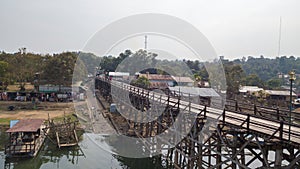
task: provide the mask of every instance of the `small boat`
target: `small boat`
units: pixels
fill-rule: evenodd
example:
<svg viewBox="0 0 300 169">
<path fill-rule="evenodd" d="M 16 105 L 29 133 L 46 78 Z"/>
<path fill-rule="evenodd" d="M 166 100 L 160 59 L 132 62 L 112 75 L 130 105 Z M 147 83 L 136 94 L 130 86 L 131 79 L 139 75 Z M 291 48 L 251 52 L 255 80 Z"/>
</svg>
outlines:
<svg viewBox="0 0 300 169">
<path fill-rule="evenodd" d="M 20 119 L 22 120 L 17 120 L 11 121 L 11 125 L 9 129 L 6 131 L 9 135 L 9 142 L 5 147 L 5 151 L 6 157 L 32 157 L 36 156 L 43 144 L 46 137 L 44 133 L 48 131 L 43 129 L 47 128 L 46 127 L 45 123 L 44 125 L 44 120 L 40 119 Z"/>
</svg>

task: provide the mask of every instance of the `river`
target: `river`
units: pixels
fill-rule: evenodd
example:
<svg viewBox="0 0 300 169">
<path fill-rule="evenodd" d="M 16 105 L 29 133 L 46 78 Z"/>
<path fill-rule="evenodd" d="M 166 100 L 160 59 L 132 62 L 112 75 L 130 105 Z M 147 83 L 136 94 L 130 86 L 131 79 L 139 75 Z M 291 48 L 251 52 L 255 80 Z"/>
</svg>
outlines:
<svg viewBox="0 0 300 169">
<path fill-rule="evenodd" d="M 0 130 L 0 168 L 9 169 L 168 169 L 172 167 L 167 167 L 166 162 L 161 160 L 161 158 L 157 156 L 150 158 L 129 158 L 116 155 L 110 153 L 107 149 L 114 149 L 107 145 L 105 141 L 103 142 L 95 140 L 94 134 L 90 133 L 85 133 L 79 143 L 79 146 L 59 149 L 59 148 L 48 140 L 46 140 L 43 146 L 40 150 L 38 154 L 35 158 L 19 159 L 15 159 L 11 160 L 5 158 L 4 150 L 3 146 L 7 140 L 7 135 L 4 130 Z M 258 162 L 254 162 L 249 168 L 255 168 L 261 164 Z M 272 159 L 276 158 L 274 152 L 269 152 L 269 158 Z M 97 138 L 105 139 L 106 136 L 102 135 L 97 135 Z M 251 157 L 247 156 L 245 160 L 249 161 Z"/>
<path fill-rule="evenodd" d="M 4 154 L 3 147 L 4 144 L 7 139 L 7 135 L 2 129 L 0 132 L 0 168 L 9 169 L 118 169 L 122 168 L 129 169 L 151 169 L 155 168 L 160 169 L 160 168 L 164 169 L 168 167 L 163 167 L 159 157 L 137 159 L 135 158 L 127 158 L 111 154 L 107 151 L 103 150 L 99 144 L 100 143 L 95 144 L 88 134 L 84 134 L 82 140 L 77 147 L 73 147 L 58 149 L 56 145 L 47 140 L 44 145 L 38 154 L 35 158 L 20 159 L 16 159 L 10 160 L 6 159 Z"/>
</svg>

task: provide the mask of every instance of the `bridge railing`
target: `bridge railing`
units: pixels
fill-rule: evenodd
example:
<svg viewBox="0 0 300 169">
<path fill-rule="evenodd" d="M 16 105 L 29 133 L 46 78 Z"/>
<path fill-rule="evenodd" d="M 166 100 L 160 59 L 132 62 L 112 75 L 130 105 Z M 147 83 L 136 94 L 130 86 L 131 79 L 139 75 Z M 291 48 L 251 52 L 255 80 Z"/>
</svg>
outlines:
<svg viewBox="0 0 300 169">
<path fill-rule="evenodd" d="M 271 136 L 267 139 L 278 139 L 296 143 L 300 144 L 300 125 L 287 122 L 280 120 L 275 120 L 270 118 L 257 115 L 253 114 L 246 113 L 227 111 L 226 112 L 225 108 L 222 114 L 222 118 L 220 120 L 221 123 L 231 126 L 235 126 L 237 128 L 244 129 L 248 132 L 251 132 L 270 135 Z M 235 114 L 237 113 L 241 114 L 238 116 Z"/>
<path fill-rule="evenodd" d="M 279 107 L 276 108 L 261 106 L 253 104 L 241 103 L 235 100 L 226 100 L 226 106 L 225 104 L 226 109 L 232 111 L 245 112 L 253 114 L 260 116 L 266 117 L 270 117 L 274 119 L 281 120 L 288 122 L 289 122 L 290 118 L 291 118 L 292 123 L 299 123 L 300 121 L 300 113 L 294 112 L 295 111 L 289 112 L 289 110 L 278 108 Z"/>
<path fill-rule="evenodd" d="M 250 111 L 243 111 L 246 109 L 236 103 L 237 109 L 233 110 L 224 109 L 223 113 L 219 114 L 221 115 L 220 122 L 230 126 L 234 126 L 238 128 L 244 129 L 250 132 L 268 135 L 270 139 L 276 138 L 282 140 L 296 143 L 300 144 L 300 125 L 296 123 L 291 123 L 288 121 L 291 116 L 294 121 L 300 120 L 298 113 L 292 112 L 290 117 L 288 112 L 280 109 L 268 108 L 260 106 L 253 106 L 253 109 L 248 108 Z M 150 98 L 151 95 L 155 94 L 145 89 L 118 82 L 112 84 L 113 85 L 129 92 L 136 93 L 144 97 Z M 201 108 L 197 107 L 196 104 L 192 104 L 188 103 L 190 104 L 184 106 L 190 106 L 189 109 L 196 109 L 200 110 L 196 113 L 203 113 L 204 117 L 208 116 L 208 114 L 213 114 L 212 109 L 208 110 L 206 106 L 202 106 Z M 180 96 L 179 94 L 175 98 L 170 95 L 164 95 L 164 100 L 168 104 L 170 104 L 179 106 Z M 161 96 L 155 96 L 156 97 L 162 99 L 162 94 L 157 94 Z M 174 101 L 174 99 L 179 101 Z"/>
</svg>

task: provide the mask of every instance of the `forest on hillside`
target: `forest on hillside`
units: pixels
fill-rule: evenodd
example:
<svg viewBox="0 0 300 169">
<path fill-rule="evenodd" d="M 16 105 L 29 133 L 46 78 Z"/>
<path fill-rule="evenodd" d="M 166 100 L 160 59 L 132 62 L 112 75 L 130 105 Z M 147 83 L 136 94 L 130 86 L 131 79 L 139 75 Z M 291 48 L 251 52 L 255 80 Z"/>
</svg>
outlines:
<svg viewBox="0 0 300 169">
<path fill-rule="evenodd" d="M 262 56 L 256 58 L 251 56 L 246 59 L 244 58 L 231 61 L 235 64 L 241 65 L 241 66 L 244 71 L 245 75 L 245 85 L 256 85 L 262 87 L 274 89 L 278 88 L 283 85 L 288 86 L 290 83 L 288 78 L 281 77 L 278 75 L 288 75 L 291 70 L 294 70 L 298 76 L 295 82 L 295 86 L 299 92 L 300 88 L 300 58 L 292 56 L 289 57 L 285 56 L 273 58 L 273 59 L 269 58 L 265 58 Z"/>
<path fill-rule="evenodd" d="M 228 93 L 236 93 L 240 85 L 258 86 L 267 89 L 279 89 L 285 85 L 289 85 L 289 79 L 279 78 L 278 74 L 283 74 L 287 75 L 291 70 L 295 70 L 296 74 L 300 74 L 300 59 L 293 56 L 288 57 L 284 56 L 271 59 L 272 58 L 264 58 L 263 56 L 257 57 L 250 56 L 247 58 L 244 57 L 240 59 L 236 59 L 231 61 L 220 57 L 223 65 L 227 81 Z M 177 60 L 171 61 L 169 60 L 155 61 L 157 54 L 150 53 L 146 53 L 142 50 L 135 52 L 129 51 L 131 50 L 127 50 L 118 56 L 106 56 L 102 57 L 102 61 L 100 62 L 100 66 L 103 71 L 110 71 L 123 70 L 117 67 L 124 64 L 123 59 L 129 68 L 138 67 L 142 68 L 145 67 L 144 62 L 139 61 L 132 56 L 140 55 L 140 57 L 144 57 L 147 62 L 153 64 L 159 64 L 159 66 L 171 74 L 175 74 L 179 75 L 180 70 L 187 68 L 182 68 L 182 61 L 186 65 L 189 70 L 193 75 L 194 79 L 198 79 L 206 81 L 210 81 L 205 65 L 208 66 L 211 64 L 207 62 L 204 63 L 197 60 L 193 61 L 189 60 Z M 300 89 L 300 77 L 295 80 L 295 86 L 299 92 Z M 153 73 L 159 73 L 158 71 Z"/>
<path fill-rule="evenodd" d="M 243 58 L 244 59 L 237 59 L 233 61 L 234 63 L 239 64 L 240 64 L 247 75 L 251 74 L 255 74 L 259 76 L 261 80 L 266 81 L 277 77 L 278 73 L 288 74 L 292 69 L 294 69 L 296 73 L 300 74 L 300 59 L 299 57 L 297 58 L 293 56 L 287 57 L 288 56 L 277 57 L 273 59 L 267 58 L 265 58 L 262 56 L 256 58 L 251 56 L 250 55 L 247 59 Z"/>
</svg>

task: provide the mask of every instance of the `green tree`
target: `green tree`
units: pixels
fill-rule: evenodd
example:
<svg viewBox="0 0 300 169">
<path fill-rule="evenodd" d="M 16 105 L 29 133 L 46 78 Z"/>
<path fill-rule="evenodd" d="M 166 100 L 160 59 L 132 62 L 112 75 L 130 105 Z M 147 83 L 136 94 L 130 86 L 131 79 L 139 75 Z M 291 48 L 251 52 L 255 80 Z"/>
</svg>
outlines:
<svg viewBox="0 0 300 169">
<path fill-rule="evenodd" d="M 0 61 L 0 76 L 1 78 L 4 77 L 7 71 L 8 65 L 8 63 L 4 61 Z"/>
<path fill-rule="evenodd" d="M 120 53 L 118 57 L 116 57 L 110 56 L 112 55 L 102 57 L 99 65 L 100 68 L 105 71 L 108 72 L 116 71 L 117 67 L 119 70 L 120 68 L 119 69 L 118 67 L 123 60 L 124 60 L 128 57 L 132 55 L 132 52 L 129 50 L 125 50 L 125 52 L 121 53 Z"/>
<path fill-rule="evenodd" d="M 138 72 L 151 68 L 155 68 L 156 66 L 156 59 L 157 54 L 149 52 L 141 49 L 127 57 L 123 60 L 121 64 L 117 65 L 117 67 L 116 71 L 123 72 L 128 72 L 132 75 Z"/>
<path fill-rule="evenodd" d="M 77 62 L 81 62 L 80 64 L 82 63 L 84 64 L 86 68 L 88 73 L 94 74 L 96 70 L 96 66 L 97 68 L 101 62 L 101 58 L 91 53 L 86 53 L 80 52 L 80 53 L 76 53 L 76 55 L 78 54 L 78 57 Z M 77 64 L 79 63 L 75 63 Z"/>
<path fill-rule="evenodd" d="M 137 86 L 142 88 L 147 89 L 150 87 L 150 83 L 149 79 L 143 76 L 140 77 L 136 80 L 132 82 L 132 85 Z"/>
<path fill-rule="evenodd" d="M 4 90 L 5 90 L 7 86 L 7 82 L 6 75 L 8 67 L 8 63 L 3 61 L 0 61 L 0 79 L 1 89 Z"/>
<path fill-rule="evenodd" d="M 232 97 L 236 94 L 238 93 L 241 82 L 242 77 L 244 76 L 244 72 L 241 65 L 232 63 L 234 62 L 229 62 L 224 64 L 225 73 L 227 86 L 227 95 L 228 97 Z"/>
<path fill-rule="evenodd" d="M 280 87 L 282 83 L 282 80 L 277 78 L 274 78 L 269 80 L 268 79 L 267 84 L 268 88 L 273 89 L 281 88 Z"/>
<path fill-rule="evenodd" d="M 247 76 L 243 79 L 243 84 L 249 86 L 253 86 L 264 87 L 264 83 L 263 82 L 258 76 L 259 75 L 253 74 L 251 74 Z"/>
<path fill-rule="evenodd" d="M 44 70 L 42 74 L 42 79 L 43 79 L 42 83 L 47 84 L 51 84 L 61 86 L 68 86 L 72 84 L 73 72 L 77 57 L 74 53 L 68 52 L 65 53 L 57 54 L 51 57 L 49 57 L 44 68 Z"/>
</svg>

